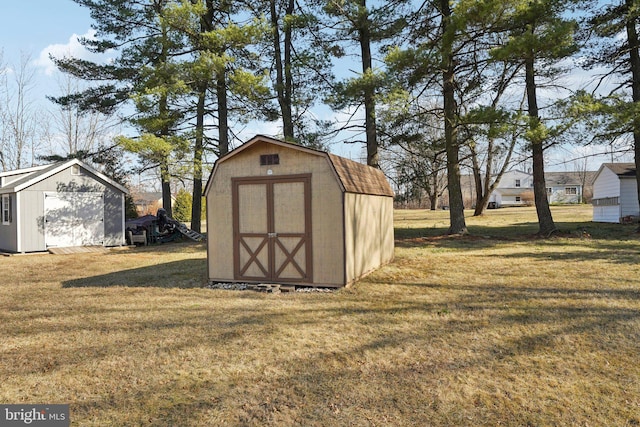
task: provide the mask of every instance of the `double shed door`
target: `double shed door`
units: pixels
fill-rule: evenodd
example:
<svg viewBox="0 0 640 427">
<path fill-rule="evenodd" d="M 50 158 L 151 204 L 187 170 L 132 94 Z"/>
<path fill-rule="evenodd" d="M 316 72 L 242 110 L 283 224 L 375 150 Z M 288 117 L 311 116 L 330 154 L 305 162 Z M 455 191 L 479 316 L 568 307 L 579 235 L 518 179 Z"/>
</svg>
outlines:
<svg viewBox="0 0 640 427">
<path fill-rule="evenodd" d="M 236 280 L 258 281 L 267 280 L 277 282 L 297 282 L 308 283 L 312 281 L 311 205 L 311 174 L 303 175 L 232 179 L 234 243 L 234 275 Z"/>
</svg>

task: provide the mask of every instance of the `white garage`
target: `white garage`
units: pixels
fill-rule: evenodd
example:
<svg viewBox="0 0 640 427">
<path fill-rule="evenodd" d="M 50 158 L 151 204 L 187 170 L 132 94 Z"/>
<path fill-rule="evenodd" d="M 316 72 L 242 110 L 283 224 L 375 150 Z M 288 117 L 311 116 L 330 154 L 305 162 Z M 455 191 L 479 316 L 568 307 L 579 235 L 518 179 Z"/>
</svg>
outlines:
<svg viewBox="0 0 640 427">
<path fill-rule="evenodd" d="M 30 252 L 45 251 L 51 248 L 79 246 L 119 246 L 125 244 L 125 194 L 129 193 L 126 188 L 78 159 L 58 163 L 5 172 L 0 172 L 0 250 L 8 252 Z"/>
</svg>

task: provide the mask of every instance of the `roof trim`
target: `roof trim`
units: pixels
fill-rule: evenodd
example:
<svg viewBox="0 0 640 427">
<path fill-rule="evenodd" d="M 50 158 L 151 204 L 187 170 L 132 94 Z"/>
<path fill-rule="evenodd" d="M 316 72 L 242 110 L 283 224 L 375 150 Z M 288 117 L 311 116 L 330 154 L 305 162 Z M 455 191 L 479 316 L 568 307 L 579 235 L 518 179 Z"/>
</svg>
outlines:
<svg viewBox="0 0 640 427">
<path fill-rule="evenodd" d="M 0 194 L 19 192 L 74 165 L 77 165 L 85 169 L 97 177 L 126 194 L 130 193 L 128 189 L 85 163 L 77 159 L 72 159 L 67 161 L 52 164 L 41 167 L 36 167 L 31 176 L 27 176 L 23 182 L 19 182 L 18 185 L 0 188 Z"/>
<path fill-rule="evenodd" d="M 634 163 L 603 163 L 598 170 L 593 178 L 593 184 L 605 168 L 609 170 L 616 175 L 620 179 L 636 179 L 636 168 Z"/>
<path fill-rule="evenodd" d="M 326 159 L 343 192 L 362 194 L 377 195 L 393 197 L 394 193 L 382 171 L 372 167 L 337 155 L 303 146 L 264 135 L 257 134 L 253 137 L 237 148 L 218 158 L 208 180 L 204 190 L 204 195 L 208 194 L 211 184 L 220 164 L 226 161 L 249 148 L 257 142 L 264 142 L 322 157 Z M 371 174 L 371 179 L 361 179 L 365 176 Z"/>
<path fill-rule="evenodd" d="M 0 173 L 0 177 L 4 177 L 34 172 L 40 170 L 45 169 L 51 165 L 39 165 L 41 166 L 36 166 L 7 171 L 1 172 Z"/>
</svg>

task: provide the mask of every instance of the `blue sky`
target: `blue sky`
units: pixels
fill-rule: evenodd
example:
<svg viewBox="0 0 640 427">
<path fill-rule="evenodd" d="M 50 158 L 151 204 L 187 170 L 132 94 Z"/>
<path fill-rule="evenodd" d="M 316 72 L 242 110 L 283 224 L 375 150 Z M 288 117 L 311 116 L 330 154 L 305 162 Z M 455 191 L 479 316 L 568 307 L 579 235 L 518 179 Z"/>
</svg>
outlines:
<svg viewBox="0 0 640 427">
<path fill-rule="evenodd" d="M 47 52 L 62 52 L 66 49 L 77 48 L 77 43 L 70 41 L 75 39 L 77 35 L 87 34 L 90 28 L 91 20 L 88 11 L 70 0 L 38 0 L 20 1 L 2 0 L 0 24 L 0 48 L 3 52 L 3 59 L 4 65 L 14 68 L 19 66 L 21 54 L 30 55 L 36 66 L 36 78 L 38 82 L 48 86 L 47 82 L 52 79 L 51 70 L 46 68 Z M 39 94 L 44 98 L 45 93 Z"/>
<path fill-rule="evenodd" d="M 0 43 L 4 48 L 6 53 L 19 54 L 20 50 L 36 53 L 51 44 L 67 44 L 72 34 L 85 34 L 89 28 L 91 21 L 87 10 L 70 0 L 41 0 L 17 1 L 3 0 L 0 39 Z"/>
</svg>

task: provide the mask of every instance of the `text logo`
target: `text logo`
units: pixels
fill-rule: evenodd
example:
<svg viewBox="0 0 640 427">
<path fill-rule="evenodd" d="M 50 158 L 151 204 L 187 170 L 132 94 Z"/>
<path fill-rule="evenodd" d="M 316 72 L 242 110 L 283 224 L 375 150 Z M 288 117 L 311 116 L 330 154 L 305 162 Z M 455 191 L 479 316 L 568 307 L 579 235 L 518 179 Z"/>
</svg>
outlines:
<svg viewBox="0 0 640 427">
<path fill-rule="evenodd" d="M 69 405 L 62 404 L 48 405 L 33 405 L 12 404 L 8 405 L 0 405 L 0 427 L 26 426 L 43 427 L 69 427 L 70 423 L 69 412 Z"/>
</svg>

